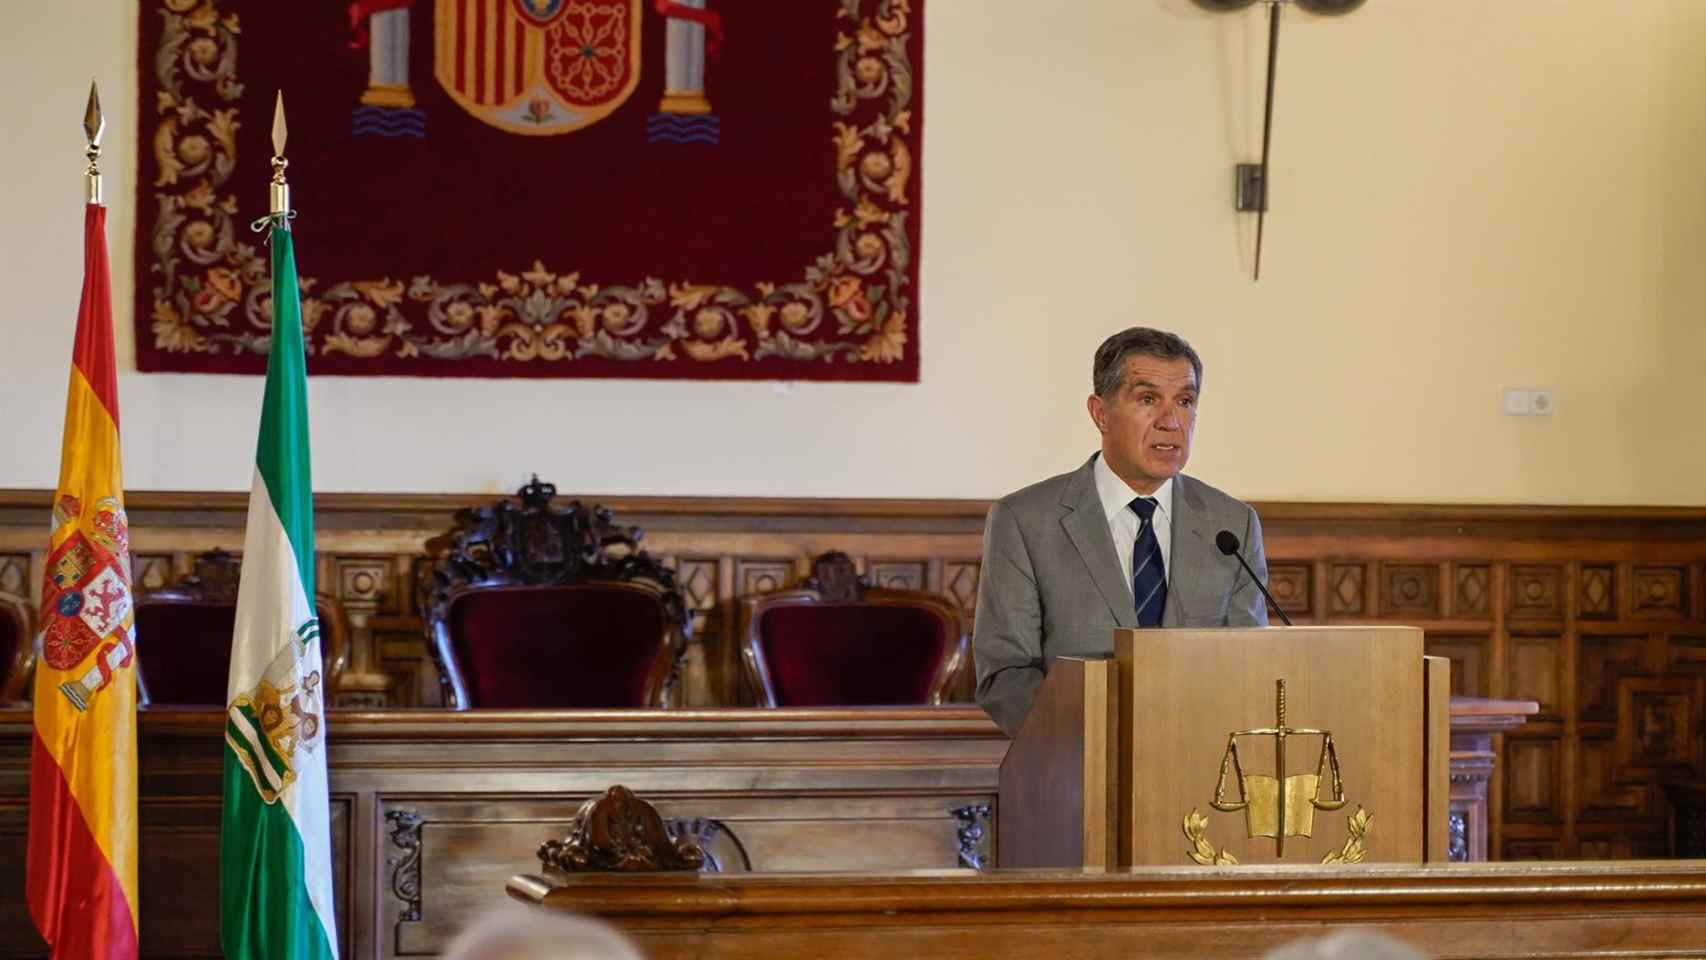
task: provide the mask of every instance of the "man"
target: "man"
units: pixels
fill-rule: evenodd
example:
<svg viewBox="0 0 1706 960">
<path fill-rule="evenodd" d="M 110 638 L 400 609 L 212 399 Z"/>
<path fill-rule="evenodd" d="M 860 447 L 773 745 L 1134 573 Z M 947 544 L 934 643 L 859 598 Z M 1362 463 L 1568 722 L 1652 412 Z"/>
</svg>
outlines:
<svg viewBox="0 0 1706 960">
<path fill-rule="evenodd" d="M 1267 574 L 1259 520 L 1251 507 L 1181 472 L 1189 457 L 1202 381 L 1202 363 L 1193 349 L 1175 334 L 1137 326 L 1110 337 L 1096 352 L 1088 411 L 1102 438 L 1102 451 L 1077 470 L 1032 485 L 997 501 L 988 514 L 974 638 L 978 702 L 1010 736 L 1017 733 L 1054 658 L 1110 655 L 1115 628 L 1267 626 L 1264 598 L 1235 558 L 1219 553 L 1215 537 L 1224 529 L 1238 536 L 1251 566 L 1264 580 Z"/>
</svg>

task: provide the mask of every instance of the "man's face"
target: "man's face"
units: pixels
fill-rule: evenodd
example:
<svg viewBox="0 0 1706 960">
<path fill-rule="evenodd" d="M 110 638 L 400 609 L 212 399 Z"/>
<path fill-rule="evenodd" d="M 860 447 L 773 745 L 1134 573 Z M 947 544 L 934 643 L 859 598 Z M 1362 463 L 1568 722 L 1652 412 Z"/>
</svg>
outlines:
<svg viewBox="0 0 1706 960">
<path fill-rule="evenodd" d="M 1088 402 L 1089 413 L 1102 436 L 1104 458 L 1110 468 L 1139 493 L 1152 493 L 1163 481 L 1180 473 L 1188 459 L 1195 422 L 1198 386 L 1191 362 L 1185 358 L 1167 360 L 1145 355 L 1132 355 L 1125 357 L 1120 386 L 1112 398 L 1090 395 Z"/>
</svg>

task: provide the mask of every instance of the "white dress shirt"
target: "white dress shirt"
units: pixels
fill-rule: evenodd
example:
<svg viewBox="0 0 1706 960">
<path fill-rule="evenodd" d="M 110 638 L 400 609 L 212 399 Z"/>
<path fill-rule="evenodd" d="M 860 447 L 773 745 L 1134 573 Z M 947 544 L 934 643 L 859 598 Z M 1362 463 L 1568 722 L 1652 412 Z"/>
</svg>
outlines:
<svg viewBox="0 0 1706 960">
<path fill-rule="evenodd" d="M 1103 457 L 1098 454 L 1093 470 L 1098 492 L 1128 590 L 1132 587 L 1134 546 L 1140 531 L 1141 520 L 1130 505 L 1133 499 L 1144 495 L 1138 493 L 1108 467 Z M 1155 492 L 1147 495 L 1155 499 L 1158 505 L 1152 520 L 1162 556 L 1164 576 L 1170 584 L 1171 511 L 1173 486 L 1171 478 L 1167 478 Z"/>
</svg>

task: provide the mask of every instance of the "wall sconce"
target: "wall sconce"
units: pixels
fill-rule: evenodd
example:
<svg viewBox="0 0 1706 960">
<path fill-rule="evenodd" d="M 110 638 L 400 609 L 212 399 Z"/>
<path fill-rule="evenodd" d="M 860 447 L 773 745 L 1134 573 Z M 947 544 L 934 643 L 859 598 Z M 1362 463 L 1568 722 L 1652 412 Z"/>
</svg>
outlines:
<svg viewBox="0 0 1706 960">
<path fill-rule="evenodd" d="M 1257 212 L 1257 228 L 1253 280 L 1259 282 L 1266 212 L 1268 208 L 1271 134 L 1272 130 L 1279 29 L 1282 5 L 1293 3 L 1310 13 L 1325 15 L 1342 15 L 1360 7 L 1365 0 L 1194 0 L 1200 7 L 1217 12 L 1234 12 L 1261 2 L 1269 6 L 1269 32 L 1261 160 L 1257 163 L 1239 163 L 1235 165 L 1235 210 L 1239 212 Z"/>
</svg>

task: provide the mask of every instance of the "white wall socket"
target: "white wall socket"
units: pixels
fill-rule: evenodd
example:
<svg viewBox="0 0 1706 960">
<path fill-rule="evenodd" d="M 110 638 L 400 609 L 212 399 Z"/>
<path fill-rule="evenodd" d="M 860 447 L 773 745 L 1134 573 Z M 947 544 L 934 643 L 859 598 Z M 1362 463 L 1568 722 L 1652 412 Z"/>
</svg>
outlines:
<svg viewBox="0 0 1706 960">
<path fill-rule="evenodd" d="M 1505 389 L 1503 396 L 1503 411 L 1506 415 L 1521 416 L 1550 416 L 1554 410 L 1553 391 L 1549 388 L 1534 388 L 1519 387 Z"/>
</svg>

